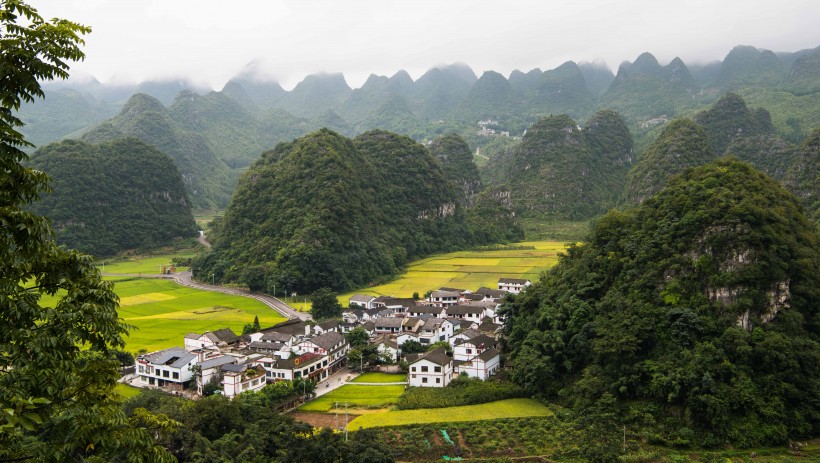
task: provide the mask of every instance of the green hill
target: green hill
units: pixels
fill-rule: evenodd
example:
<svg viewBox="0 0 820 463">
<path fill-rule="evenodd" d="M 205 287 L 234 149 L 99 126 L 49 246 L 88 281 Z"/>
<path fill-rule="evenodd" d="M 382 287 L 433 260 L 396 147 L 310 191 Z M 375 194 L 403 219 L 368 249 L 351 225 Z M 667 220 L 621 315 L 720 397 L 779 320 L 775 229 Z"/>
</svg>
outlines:
<svg viewBox="0 0 820 463">
<path fill-rule="evenodd" d="M 694 121 L 702 126 L 706 132 L 713 152 L 719 155 L 724 154 L 728 146 L 734 141 L 746 137 L 771 134 L 772 130 L 770 114 L 764 109 L 751 110 L 740 96 L 731 92 L 724 95 L 710 108 L 695 115 Z"/>
<path fill-rule="evenodd" d="M 587 142 L 584 131 L 579 128 L 576 122 L 566 115 L 543 118 L 529 129 L 521 142 L 504 155 L 493 159 L 487 165 L 502 172 L 498 183 L 508 184 L 521 216 L 575 220 L 587 219 L 601 213 L 611 206 L 611 198 L 615 197 L 620 188 L 614 192 L 608 189 L 611 163 L 597 144 L 594 153 Z M 593 135 L 597 143 L 611 135 L 615 140 L 620 136 L 608 128 Z M 631 145 L 631 141 L 619 140 L 619 145 Z M 610 124 L 602 122 L 601 129 Z"/>
<path fill-rule="evenodd" d="M 207 209 L 220 208 L 226 205 L 232 191 L 235 177 L 228 166 L 215 155 L 202 135 L 186 128 L 175 122 L 171 113 L 159 100 L 144 94 L 135 94 L 129 100 L 118 115 L 111 119 L 102 123 L 82 136 L 82 141 L 96 143 L 126 137 L 133 137 L 153 146 L 173 159 L 184 180 L 193 209 Z"/>
<path fill-rule="evenodd" d="M 473 161 L 473 155 L 467 143 L 458 135 L 452 134 L 436 138 L 429 146 L 430 152 L 440 163 L 444 176 L 452 183 L 453 187 L 459 194 L 459 201 L 465 205 L 471 204 L 474 198 L 481 190 L 481 182 L 478 169 Z"/>
<path fill-rule="evenodd" d="M 725 90 L 731 90 L 747 86 L 772 85 L 779 84 L 786 75 L 786 70 L 782 63 L 774 53 L 768 50 L 760 50 L 751 46 L 737 46 L 732 49 L 723 60 L 716 84 Z"/>
<path fill-rule="evenodd" d="M 732 159 L 723 159 L 674 176 L 667 187 L 632 210 L 610 212 L 598 220 L 586 243 L 571 247 L 557 265 L 512 304 L 508 343 L 514 367 L 511 378 L 530 392 L 560 402 L 592 420 L 615 416 L 626 417 L 594 438 L 619 442 L 622 424 L 640 435 L 645 428 L 655 442 L 678 446 L 713 446 L 729 444 L 740 447 L 781 444 L 798 437 L 820 433 L 820 369 L 820 245 L 796 198 L 777 183 L 749 165 Z"/>
<path fill-rule="evenodd" d="M 787 172 L 783 181 L 786 187 L 791 191 L 803 202 L 807 214 L 819 230 L 820 228 L 820 128 L 816 128 L 801 146 L 796 160 Z"/>
<path fill-rule="evenodd" d="M 709 162 L 715 158 L 705 131 L 699 125 L 688 119 L 677 119 L 665 125 L 659 137 L 653 141 L 628 173 L 626 185 L 624 192 L 624 202 L 631 205 L 639 204 L 665 187 L 669 179 L 674 175 L 682 172 L 688 168 L 702 165 Z"/>
<path fill-rule="evenodd" d="M 168 156 L 132 137 L 94 145 L 78 141 L 68 141 L 47 145 L 32 155 L 31 165 L 51 176 L 53 192 L 44 196 L 34 207 L 35 212 L 51 219 L 58 243 L 98 256 L 107 256 L 131 249 L 153 249 L 171 244 L 176 239 L 194 237 L 197 229 L 191 211 L 191 206 L 180 173 Z"/>
</svg>

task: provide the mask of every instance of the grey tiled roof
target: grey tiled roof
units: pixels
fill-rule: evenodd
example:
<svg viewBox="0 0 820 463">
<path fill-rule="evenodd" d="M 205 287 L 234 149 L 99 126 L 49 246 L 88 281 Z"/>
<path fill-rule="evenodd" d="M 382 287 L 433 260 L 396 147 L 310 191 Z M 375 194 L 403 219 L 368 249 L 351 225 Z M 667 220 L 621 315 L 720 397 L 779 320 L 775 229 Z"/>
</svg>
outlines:
<svg viewBox="0 0 820 463">
<path fill-rule="evenodd" d="M 217 357 L 200 362 L 199 364 L 202 370 L 231 363 L 236 363 L 237 359 L 234 357 L 226 355 L 222 355 Z"/>
<path fill-rule="evenodd" d="M 192 360 L 196 358 L 196 355 L 190 353 L 184 349 L 179 347 L 171 348 L 145 355 L 144 358 L 154 365 L 165 365 L 174 368 L 180 368 L 186 365 Z"/>
</svg>

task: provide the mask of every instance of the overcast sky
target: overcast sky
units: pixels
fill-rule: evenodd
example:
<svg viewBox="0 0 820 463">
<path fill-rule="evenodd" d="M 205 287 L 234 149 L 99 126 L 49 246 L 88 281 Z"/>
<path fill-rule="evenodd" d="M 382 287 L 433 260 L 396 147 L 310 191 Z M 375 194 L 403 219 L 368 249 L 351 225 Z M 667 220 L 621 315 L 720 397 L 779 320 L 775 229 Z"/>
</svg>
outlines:
<svg viewBox="0 0 820 463">
<path fill-rule="evenodd" d="M 623 60 L 633 61 L 641 52 L 650 51 L 664 65 L 678 55 L 688 64 L 722 59 L 736 44 L 750 45 L 775 51 L 795 51 L 820 45 L 820 3 L 816 0 L 622 0 L 616 1 L 586 0 L 240 0 L 30 0 L 44 17 L 62 17 L 93 27 L 93 33 L 86 38 L 86 61 L 73 65 L 73 76 L 92 75 L 105 82 L 185 77 L 218 90 L 228 79 L 250 68 L 290 89 L 307 74 L 319 72 L 342 72 L 350 86 L 358 88 L 371 73 L 389 76 L 404 68 L 415 79 L 433 66 L 464 61 L 480 76 L 484 70 L 494 70 L 508 76 L 512 70 L 551 69 L 570 59 L 577 62 L 603 60 L 614 72 Z"/>
</svg>

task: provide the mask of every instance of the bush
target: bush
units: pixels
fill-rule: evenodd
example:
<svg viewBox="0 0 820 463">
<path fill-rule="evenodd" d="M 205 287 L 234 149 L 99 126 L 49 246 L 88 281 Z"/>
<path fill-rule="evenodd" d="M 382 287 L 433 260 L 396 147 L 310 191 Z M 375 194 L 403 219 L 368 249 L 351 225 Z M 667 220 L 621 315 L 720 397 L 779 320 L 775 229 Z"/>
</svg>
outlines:
<svg viewBox="0 0 820 463">
<path fill-rule="evenodd" d="M 492 381 L 484 381 L 475 378 L 457 377 L 446 388 L 427 388 L 421 387 L 408 389 L 402 396 L 396 406 L 397 409 L 405 409 L 440 408 L 465 405 L 473 405 L 513 398 L 524 397 L 524 393 L 522 389 L 511 383 Z"/>
</svg>

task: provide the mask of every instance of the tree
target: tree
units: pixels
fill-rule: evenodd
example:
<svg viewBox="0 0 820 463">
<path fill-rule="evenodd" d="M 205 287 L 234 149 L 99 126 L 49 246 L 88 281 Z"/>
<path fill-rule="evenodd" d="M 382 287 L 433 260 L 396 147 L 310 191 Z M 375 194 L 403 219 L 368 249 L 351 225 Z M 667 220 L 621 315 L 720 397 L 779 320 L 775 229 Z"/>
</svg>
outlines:
<svg viewBox="0 0 820 463">
<path fill-rule="evenodd" d="M 169 461 L 172 457 L 154 444 L 150 434 L 138 424 L 128 422 L 113 393 L 118 374 L 113 349 L 123 347 L 128 327 L 117 316 L 117 298 L 110 283 L 103 281 L 90 256 L 57 247 L 48 219 L 29 212 L 28 208 L 48 186 L 48 176 L 23 165 L 28 158 L 22 148 L 32 146 L 17 129 L 23 124 L 15 114 L 21 104 L 44 96 L 40 81 L 67 77 L 69 62 L 83 59 L 82 36 L 90 32 L 88 27 L 62 19 L 45 21 L 34 8 L 18 0 L 6 0 L 0 7 L 0 191 L 0 353 L 0 460 L 83 461 L 87 459 Z M 41 296 L 58 296 L 53 308 L 41 303 Z"/>
<path fill-rule="evenodd" d="M 357 326 L 347 333 L 345 335 L 346 341 L 350 344 L 351 348 L 355 348 L 359 349 L 368 344 L 369 339 L 369 335 L 365 329 L 361 326 Z"/>
<path fill-rule="evenodd" d="M 343 309 L 342 305 L 338 301 L 335 293 L 328 288 L 322 288 L 314 292 L 311 298 L 312 305 L 311 314 L 315 320 L 327 319 L 340 317 Z"/>
</svg>

